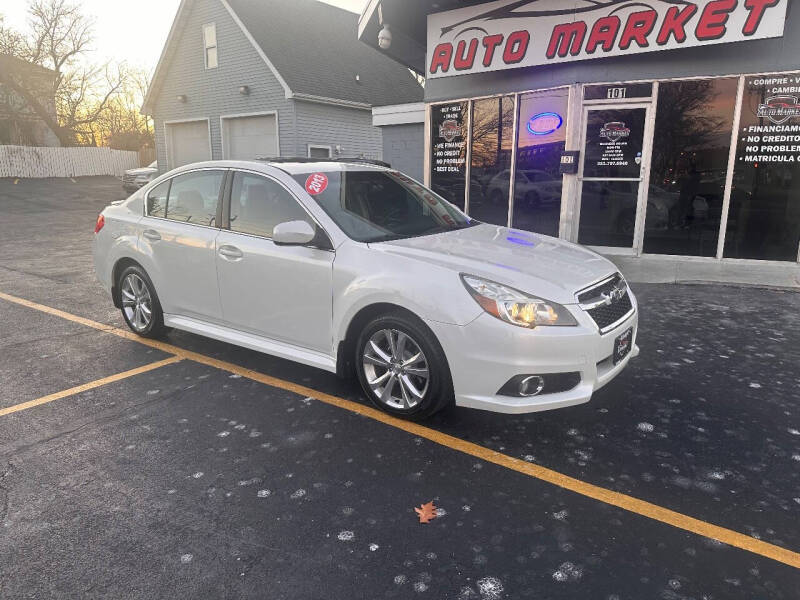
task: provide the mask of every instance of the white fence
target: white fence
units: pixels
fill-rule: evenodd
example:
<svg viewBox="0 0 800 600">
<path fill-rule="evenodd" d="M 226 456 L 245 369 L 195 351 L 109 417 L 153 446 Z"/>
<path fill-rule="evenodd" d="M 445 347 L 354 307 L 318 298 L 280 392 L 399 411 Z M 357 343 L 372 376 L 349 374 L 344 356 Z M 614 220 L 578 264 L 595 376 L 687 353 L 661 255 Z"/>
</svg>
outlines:
<svg viewBox="0 0 800 600">
<path fill-rule="evenodd" d="M 107 148 L 85 147 L 35 147 L 0 145 L 0 177 L 38 178 L 88 176 L 105 175 L 122 176 L 125 170 L 138 167 L 138 153 L 133 151 L 114 150 Z"/>
</svg>

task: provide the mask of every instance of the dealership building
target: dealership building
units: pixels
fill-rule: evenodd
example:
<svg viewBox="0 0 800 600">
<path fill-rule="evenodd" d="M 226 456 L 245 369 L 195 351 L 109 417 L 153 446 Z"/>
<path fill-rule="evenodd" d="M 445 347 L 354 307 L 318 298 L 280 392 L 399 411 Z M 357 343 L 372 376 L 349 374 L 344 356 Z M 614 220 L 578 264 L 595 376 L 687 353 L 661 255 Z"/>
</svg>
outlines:
<svg viewBox="0 0 800 600">
<path fill-rule="evenodd" d="M 663 0 L 547 0 L 476 2 L 465 0 L 371 0 L 359 21 L 359 39 L 426 77 L 423 145 L 419 150 L 426 184 L 479 220 L 550 235 L 586 245 L 633 265 L 663 264 L 690 279 L 704 278 L 703 273 L 726 273 L 734 281 L 740 273 L 771 273 L 765 282 L 800 285 L 800 2 L 789 0 L 721 0 L 682 2 Z"/>
</svg>

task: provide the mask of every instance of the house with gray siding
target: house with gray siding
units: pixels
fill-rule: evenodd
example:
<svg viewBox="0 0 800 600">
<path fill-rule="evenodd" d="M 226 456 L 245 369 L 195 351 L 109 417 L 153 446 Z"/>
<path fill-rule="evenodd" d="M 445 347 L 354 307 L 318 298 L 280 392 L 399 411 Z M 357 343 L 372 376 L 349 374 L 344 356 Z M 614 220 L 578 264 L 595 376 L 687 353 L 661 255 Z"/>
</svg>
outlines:
<svg viewBox="0 0 800 600">
<path fill-rule="evenodd" d="M 158 164 L 161 172 L 189 163 L 212 159 L 252 159 L 259 156 L 344 157 L 384 158 L 383 128 L 373 125 L 372 107 L 422 101 L 423 89 L 408 69 L 357 40 L 357 15 L 315 0 L 182 0 L 143 105 L 143 112 L 154 118 Z"/>
</svg>

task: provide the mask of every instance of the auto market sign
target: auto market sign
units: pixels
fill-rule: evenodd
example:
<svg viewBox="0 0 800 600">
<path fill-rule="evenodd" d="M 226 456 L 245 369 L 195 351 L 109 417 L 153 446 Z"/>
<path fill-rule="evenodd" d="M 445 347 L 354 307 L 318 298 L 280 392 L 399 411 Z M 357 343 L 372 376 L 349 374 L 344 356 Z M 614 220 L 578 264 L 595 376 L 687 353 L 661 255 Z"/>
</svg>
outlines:
<svg viewBox="0 0 800 600">
<path fill-rule="evenodd" d="M 500 0 L 428 16 L 427 77 L 432 78 L 623 55 L 783 36 L 788 0 L 608 0 Z"/>
</svg>

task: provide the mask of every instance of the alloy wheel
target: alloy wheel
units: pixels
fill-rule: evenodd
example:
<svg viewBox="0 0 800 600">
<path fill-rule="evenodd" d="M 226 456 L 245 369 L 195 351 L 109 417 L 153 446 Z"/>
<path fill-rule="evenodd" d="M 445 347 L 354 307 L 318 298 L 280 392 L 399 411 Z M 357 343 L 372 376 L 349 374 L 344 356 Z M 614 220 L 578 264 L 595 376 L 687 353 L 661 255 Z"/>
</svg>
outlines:
<svg viewBox="0 0 800 600">
<path fill-rule="evenodd" d="M 147 285 L 143 279 L 138 275 L 134 273 L 129 273 L 125 278 L 121 287 L 121 296 L 123 311 L 128 321 L 137 332 L 141 332 L 146 331 L 152 320 L 152 298 Z"/>
<path fill-rule="evenodd" d="M 362 357 L 362 366 L 366 380 L 373 394 L 380 402 L 394 409 L 405 410 L 416 407 L 424 398 L 430 381 L 430 372 L 428 362 L 418 343 L 405 332 L 395 329 L 382 329 L 375 332 L 365 344 Z"/>
</svg>

